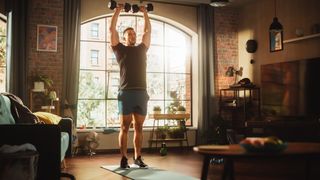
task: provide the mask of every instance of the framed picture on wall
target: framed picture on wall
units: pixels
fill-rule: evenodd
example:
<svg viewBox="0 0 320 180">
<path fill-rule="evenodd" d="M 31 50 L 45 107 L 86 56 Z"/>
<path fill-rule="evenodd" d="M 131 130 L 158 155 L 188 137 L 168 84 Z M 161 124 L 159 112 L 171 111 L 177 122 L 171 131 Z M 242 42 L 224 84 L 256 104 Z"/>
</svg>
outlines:
<svg viewBox="0 0 320 180">
<path fill-rule="evenodd" d="M 38 26 L 37 24 L 37 51 L 42 51 L 57 52 L 57 26 L 47 25 L 43 25 L 39 24 Z"/>
<path fill-rule="evenodd" d="M 270 52 L 280 51 L 283 50 L 283 31 L 281 30 L 272 30 L 268 33 L 270 33 Z"/>
</svg>

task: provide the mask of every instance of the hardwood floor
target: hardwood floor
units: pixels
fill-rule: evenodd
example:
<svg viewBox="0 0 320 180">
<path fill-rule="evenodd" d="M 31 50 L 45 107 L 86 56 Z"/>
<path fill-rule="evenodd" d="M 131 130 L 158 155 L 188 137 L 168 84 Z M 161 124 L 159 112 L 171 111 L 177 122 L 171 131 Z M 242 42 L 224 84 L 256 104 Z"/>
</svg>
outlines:
<svg viewBox="0 0 320 180">
<path fill-rule="evenodd" d="M 115 165 L 119 164 L 120 159 L 120 155 L 112 153 L 113 154 L 96 154 L 91 157 L 85 155 L 73 157 L 66 160 L 67 167 L 61 171 L 70 173 L 74 175 L 77 180 L 104 180 L 108 179 L 113 180 L 126 180 L 129 179 L 121 176 L 104 169 L 100 168 L 101 165 Z M 149 166 L 180 173 L 200 179 L 201 170 L 202 166 L 202 156 L 196 153 L 191 150 L 183 150 L 169 149 L 168 155 L 164 156 L 160 156 L 159 152 L 144 152 L 143 155 L 144 160 Z M 132 153 L 129 153 L 129 164 L 133 163 L 132 162 Z"/>
<path fill-rule="evenodd" d="M 237 160 L 234 165 L 235 177 L 236 180 L 295 180 L 308 179 L 306 171 L 307 163 L 305 160 L 297 158 L 295 159 L 283 158 L 278 160 L 276 159 L 254 160 Z M 117 153 L 107 153 L 103 154 L 96 154 L 91 157 L 86 155 L 72 157 L 66 160 L 67 167 L 61 171 L 73 174 L 77 180 L 129 180 L 126 178 L 101 168 L 102 165 L 118 165 L 120 160 L 120 155 Z M 167 156 L 160 156 L 159 152 L 143 152 L 143 157 L 145 161 L 149 166 L 180 173 L 200 179 L 203 156 L 194 152 L 191 149 L 187 150 L 169 149 Z M 209 168 L 208 180 L 217 180 L 221 179 L 223 169 L 223 165 L 210 165 Z M 313 163 L 309 163 L 309 179 L 320 179 L 320 174 L 318 162 L 315 158 Z M 129 164 L 132 164 L 132 153 L 129 153 Z"/>
</svg>

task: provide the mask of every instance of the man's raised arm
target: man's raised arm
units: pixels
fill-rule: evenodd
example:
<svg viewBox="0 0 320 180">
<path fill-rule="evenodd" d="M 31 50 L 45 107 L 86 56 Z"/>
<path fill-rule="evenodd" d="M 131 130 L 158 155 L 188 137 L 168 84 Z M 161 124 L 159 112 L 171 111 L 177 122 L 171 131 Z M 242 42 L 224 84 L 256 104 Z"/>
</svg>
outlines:
<svg viewBox="0 0 320 180">
<path fill-rule="evenodd" d="M 112 46 L 116 46 L 119 42 L 119 35 L 116 29 L 116 26 L 118 18 L 120 13 L 123 8 L 123 5 L 119 4 L 114 13 L 111 19 L 111 24 L 109 28 L 110 36 L 111 47 Z"/>
<path fill-rule="evenodd" d="M 151 25 L 149 17 L 147 13 L 147 12 L 146 8 L 142 6 L 141 8 L 140 6 L 140 11 L 142 11 L 144 15 L 144 32 L 142 38 L 142 43 L 144 43 L 144 45 L 148 48 L 150 47 L 151 35 Z"/>
</svg>

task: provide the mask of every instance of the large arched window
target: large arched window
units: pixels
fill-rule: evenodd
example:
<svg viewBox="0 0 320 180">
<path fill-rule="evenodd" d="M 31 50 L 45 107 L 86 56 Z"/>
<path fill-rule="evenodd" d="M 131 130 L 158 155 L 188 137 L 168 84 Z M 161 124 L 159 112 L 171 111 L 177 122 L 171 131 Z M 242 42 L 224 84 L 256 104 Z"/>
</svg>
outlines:
<svg viewBox="0 0 320 180">
<path fill-rule="evenodd" d="M 108 29 L 111 19 L 111 15 L 86 22 L 81 25 L 81 43 L 79 89 L 77 126 L 96 127 L 119 127 L 117 97 L 119 82 L 119 67 L 110 46 Z M 191 67 L 192 37 L 182 29 L 163 21 L 151 19 L 152 28 L 151 45 L 147 54 L 147 88 L 150 98 L 148 106 L 148 112 L 151 113 L 155 105 L 161 106 L 162 112 L 167 112 L 169 106 L 174 107 L 180 105 L 186 106 L 187 113 L 192 113 L 191 102 Z M 143 17 L 133 15 L 119 16 L 117 27 L 120 37 L 126 27 L 134 27 L 137 33 L 137 42 L 141 42 L 144 22 Z M 144 126 L 151 126 L 153 122 L 147 119 Z M 192 121 L 188 120 L 187 125 L 192 125 Z"/>
<path fill-rule="evenodd" d="M 7 34 L 7 20 L 5 16 L 0 13 L 0 92 L 6 92 L 6 66 L 6 52 Z"/>
</svg>

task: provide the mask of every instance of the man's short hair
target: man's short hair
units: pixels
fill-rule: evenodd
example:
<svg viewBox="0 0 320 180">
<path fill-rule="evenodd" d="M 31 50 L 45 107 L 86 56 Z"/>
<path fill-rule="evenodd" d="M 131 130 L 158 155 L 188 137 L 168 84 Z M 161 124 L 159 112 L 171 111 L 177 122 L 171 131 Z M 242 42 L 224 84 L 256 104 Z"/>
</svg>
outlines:
<svg viewBox="0 0 320 180">
<path fill-rule="evenodd" d="M 130 30 L 134 30 L 134 28 L 130 27 L 126 28 L 123 32 L 123 36 L 126 32 L 126 31 Z"/>
</svg>

